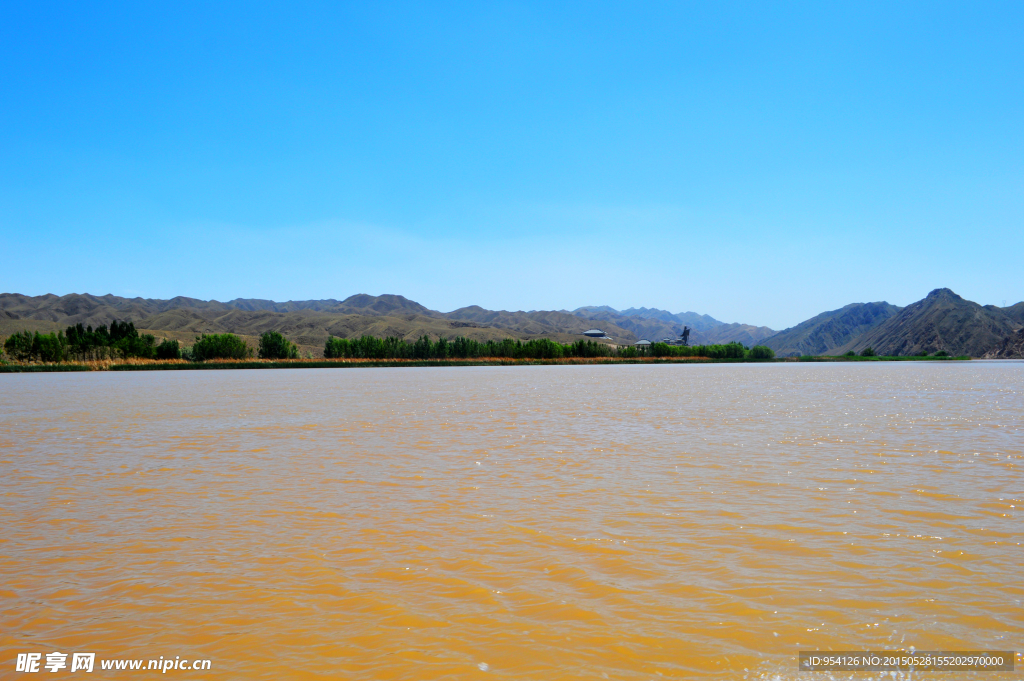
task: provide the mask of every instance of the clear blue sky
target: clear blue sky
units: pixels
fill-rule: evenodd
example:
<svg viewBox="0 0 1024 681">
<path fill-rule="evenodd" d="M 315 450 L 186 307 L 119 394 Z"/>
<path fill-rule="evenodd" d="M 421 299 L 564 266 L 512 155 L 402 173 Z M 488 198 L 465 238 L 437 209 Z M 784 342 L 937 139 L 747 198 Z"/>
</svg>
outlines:
<svg viewBox="0 0 1024 681">
<path fill-rule="evenodd" d="M 150 297 L 310 299 L 397 292 L 440 311 L 476 303 L 494 309 L 558 309 L 590 304 L 653 306 L 780 328 L 850 302 L 884 300 L 904 305 L 943 285 L 982 304 L 1024 300 L 1024 2 L 753 2 L 587 2 L 440 3 L 2 3 L 0 21 L 0 291 L 30 294 L 83 292 Z"/>
</svg>

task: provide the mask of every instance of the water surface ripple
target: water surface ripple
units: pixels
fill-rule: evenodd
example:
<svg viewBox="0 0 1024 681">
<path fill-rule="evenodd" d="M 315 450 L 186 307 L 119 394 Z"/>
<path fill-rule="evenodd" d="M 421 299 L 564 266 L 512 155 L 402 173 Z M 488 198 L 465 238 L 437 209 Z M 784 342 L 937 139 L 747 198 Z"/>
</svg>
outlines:
<svg viewBox="0 0 1024 681">
<path fill-rule="evenodd" d="M 487 367 L 0 375 L 0 664 L 6 679 L 18 652 L 90 651 L 101 657 L 201 657 L 214 663 L 203 679 L 342 679 L 797 678 L 795 655 L 799 649 L 1024 649 L 1021 510 L 1024 497 L 1024 363 L 937 363 Z"/>
</svg>

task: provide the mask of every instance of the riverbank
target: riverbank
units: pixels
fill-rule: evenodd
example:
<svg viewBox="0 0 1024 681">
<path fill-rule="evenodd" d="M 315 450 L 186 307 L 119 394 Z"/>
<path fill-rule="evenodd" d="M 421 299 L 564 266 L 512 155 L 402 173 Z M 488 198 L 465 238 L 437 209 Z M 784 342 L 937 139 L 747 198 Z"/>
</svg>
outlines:
<svg viewBox="0 0 1024 681">
<path fill-rule="evenodd" d="M 809 357 L 765 359 L 743 359 L 695 357 L 660 357 L 618 358 L 614 357 L 539 359 L 486 358 L 464 359 L 460 358 L 423 360 L 409 359 L 360 359 L 226 360 L 214 360 L 203 362 L 189 362 L 182 360 L 150 360 L 138 359 L 53 363 L 9 363 L 0 365 L 0 373 L 103 371 L 159 371 L 198 370 L 330 368 L 496 366 L 636 364 L 776 363 L 791 362 L 862 362 L 895 361 L 959 361 L 971 359 L 967 357 L 822 357 Z"/>
</svg>

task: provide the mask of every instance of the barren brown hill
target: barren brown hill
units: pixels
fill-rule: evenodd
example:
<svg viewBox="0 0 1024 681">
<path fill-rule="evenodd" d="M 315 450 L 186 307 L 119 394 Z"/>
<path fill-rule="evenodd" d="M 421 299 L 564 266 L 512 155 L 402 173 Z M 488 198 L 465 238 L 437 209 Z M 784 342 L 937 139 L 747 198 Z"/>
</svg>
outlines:
<svg viewBox="0 0 1024 681">
<path fill-rule="evenodd" d="M 86 324 L 107 324 L 115 319 L 138 318 L 151 314 L 159 309 L 154 301 L 143 299 L 130 299 L 111 296 L 95 296 L 88 294 L 72 294 L 60 297 L 50 294 L 34 297 L 25 296 L 18 294 L 0 294 L 0 310 L 16 315 L 19 319 L 58 322 L 65 324 L 81 323 Z"/>
<path fill-rule="evenodd" d="M 350 338 L 364 335 L 400 337 L 411 341 L 425 334 L 434 339 L 461 335 L 481 341 L 519 336 L 508 331 L 461 322 L 417 315 L 392 316 L 344 314 L 306 310 L 283 312 L 232 310 L 225 312 L 180 309 L 165 312 L 140 320 L 137 325 L 155 335 L 189 341 L 201 333 L 234 333 L 245 336 L 257 337 L 265 331 L 276 330 L 317 356 L 322 351 L 325 341 L 331 336 Z"/>
<path fill-rule="evenodd" d="M 431 310 L 420 304 L 399 295 L 387 294 L 376 296 L 365 294 L 356 294 L 346 299 L 330 310 L 334 312 L 380 316 L 389 316 L 413 314 L 428 317 L 441 317 L 441 313 Z"/>
</svg>

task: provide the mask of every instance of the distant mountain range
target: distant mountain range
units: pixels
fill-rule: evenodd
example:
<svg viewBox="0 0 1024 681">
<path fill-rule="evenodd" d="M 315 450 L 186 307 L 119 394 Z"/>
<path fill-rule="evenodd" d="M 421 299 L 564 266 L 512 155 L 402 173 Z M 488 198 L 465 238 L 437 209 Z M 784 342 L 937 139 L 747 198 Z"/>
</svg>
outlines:
<svg viewBox="0 0 1024 681">
<path fill-rule="evenodd" d="M 937 289 L 922 300 L 903 308 L 885 302 L 855 303 L 816 316 L 780 333 L 763 326 L 722 322 L 708 315 L 640 307 L 618 310 L 608 306 L 585 306 L 572 311 L 495 311 L 472 305 L 446 313 L 429 309 L 402 296 L 357 294 L 340 301 L 333 299 L 279 302 L 256 299 L 239 299 L 223 302 L 180 297 L 165 300 L 82 294 L 31 296 L 0 293 L 0 336 L 23 330 L 54 331 L 76 323 L 95 326 L 129 318 L 140 328 L 157 336 L 189 341 L 198 333 L 229 332 L 252 338 L 268 330 L 278 330 L 311 352 L 320 352 L 328 336 L 397 336 L 412 340 L 424 334 L 434 337 L 462 335 L 479 340 L 507 338 L 550 338 L 564 343 L 580 338 L 584 331 L 597 326 L 617 344 L 677 338 L 688 325 L 691 345 L 736 342 L 749 346 L 767 344 L 780 356 L 838 354 L 871 347 L 879 354 L 906 355 L 943 350 L 953 355 L 981 357 L 1019 357 L 1024 350 L 1024 302 L 1008 307 L 984 306 L 965 300 L 948 289 Z"/>
<path fill-rule="evenodd" d="M 725 323 L 710 316 L 691 312 L 672 313 L 665 310 L 654 308 L 631 308 L 620 311 L 608 306 L 585 306 L 572 311 L 572 314 L 588 318 L 600 318 L 604 316 L 627 317 L 634 317 L 639 319 L 660 321 L 669 324 L 684 324 L 695 330 L 709 330 Z"/>
<path fill-rule="evenodd" d="M 1022 355 L 1012 341 L 1024 324 L 1024 302 L 1006 308 L 980 305 L 962 298 L 947 288 L 934 290 L 924 299 L 902 308 L 884 302 L 851 304 L 840 309 L 820 314 L 794 327 L 781 331 L 763 342 L 780 356 L 842 354 L 851 351 L 858 353 L 870 346 L 878 355 L 905 356 L 943 351 L 955 356 L 990 357 L 1018 357 Z"/>
<path fill-rule="evenodd" d="M 687 324 L 694 330 L 690 337 L 692 343 L 718 343 L 736 340 L 750 346 L 775 333 L 769 328 L 738 324 L 725 324 L 709 316 L 690 312 L 675 314 L 651 308 L 634 308 L 621 312 L 606 306 L 568 311 L 495 311 L 472 305 L 443 314 L 401 296 L 357 294 L 340 301 L 335 299 L 279 302 L 257 299 L 239 299 L 223 302 L 180 297 L 166 300 L 83 294 L 30 296 L 0 293 L 0 334 L 22 329 L 48 331 L 79 323 L 96 326 L 118 319 L 132 319 L 137 326 L 158 335 L 186 340 L 201 332 L 231 332 L 252 337 L 272 328 L 283 332 L 301 345 L 320 347 L 329 335 L 348 337 L 363 335 L 392 335 L 413 339 L 425 334 L 433 337 L 463 335 L 481 340 L 509 337 L 525 338 L 546 337 L 565 342 L 581 337 L 582 332 L 598 325 L 617 343 L 631 343 L 643 337 L 650 340 L 677 339 Z"/>
</svg>

